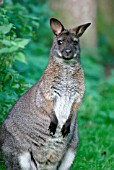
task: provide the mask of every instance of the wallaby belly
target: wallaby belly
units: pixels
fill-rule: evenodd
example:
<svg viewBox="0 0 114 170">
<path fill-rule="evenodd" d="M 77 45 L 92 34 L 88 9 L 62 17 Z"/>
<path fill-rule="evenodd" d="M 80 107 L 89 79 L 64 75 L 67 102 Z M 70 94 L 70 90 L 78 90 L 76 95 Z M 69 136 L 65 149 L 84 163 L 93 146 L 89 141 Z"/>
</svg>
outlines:
<svg viewBox="0 0 114 170">
<path fill-rule="evenodd" d="M 44 147 L 38 149 L 37 147 L 36 155 L 40 156 L 40 159 L 38 161 L 40 162 L 39 166 L 39 170 L 55 170 L 59 163 L 63 157 L 64 153 L 65 154 L 67 147 L 67 139 L 62 136 L 60 132 L 60 128 L 58 127 L 56 131 L 56 134 L 53 136 L 49 137 L 47 141 L 46 140 L 46 145 Z M 40 149 L 40 151 L 38 150 Z"/>
</svg>

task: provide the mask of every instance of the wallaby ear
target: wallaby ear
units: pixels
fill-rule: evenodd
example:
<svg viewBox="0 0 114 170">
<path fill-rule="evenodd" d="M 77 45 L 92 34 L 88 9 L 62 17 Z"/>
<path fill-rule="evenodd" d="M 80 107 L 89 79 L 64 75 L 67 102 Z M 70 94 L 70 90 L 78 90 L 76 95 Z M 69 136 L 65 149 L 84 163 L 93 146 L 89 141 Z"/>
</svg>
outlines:
<svg viewBox="0 0 114 170">
<path fill-rule="evenodd" d="M 83 36 L 82 35 L 85 31 L 91 24 L 92 23 L 88 23 L 81 25 L 71 30 L 74 32 L 76 32 L 74 33 L 78 36 L 77 37 Z"/>
<path fill-rule="evenodd" d="M 50 21 L 50 26 L 52 30 L 55 35 L 59 35 L 64 29 L 64 27 L 59 20 L 55 19 L 56 18 L 51 18 Z"/>
</svg>

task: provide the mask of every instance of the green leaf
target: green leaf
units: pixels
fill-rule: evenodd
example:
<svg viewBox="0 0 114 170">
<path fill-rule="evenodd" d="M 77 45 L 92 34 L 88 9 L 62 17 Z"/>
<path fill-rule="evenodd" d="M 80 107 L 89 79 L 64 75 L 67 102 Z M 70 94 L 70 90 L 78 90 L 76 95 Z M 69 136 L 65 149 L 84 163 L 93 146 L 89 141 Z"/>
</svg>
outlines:
<svg viewBox="0 0 114 170">
<path fill-rule="evenodd" d="M 11 46 L 11 41 L 9 40 L 3 39 L 5 40 L 0 40 L 0 43 L 6 46 Z"/>
<path fill-rule="evenodd" d="M 16 84 L 11 87 L 17 89 L 20 87 L 19 84 Z"/>
<path fill-rule="evenodd" d="M 16 41 L 15 41 L 17 46 L 20 48 L 24 48 L 30 41 L 30 39 L 18 39 L 20 38 L 16 39 Z"/>
<path fill-rule="evenodd" d="M 18 52 L 15 57 L 15 59 L 23 63 L 27 64 L 27 62 L 25 56 L 22 52 Z"/>
<path fill-rule="evenodd" d="M 9 48 L 9 53 L 10 53 L 14 52 L 18 50 L 18 47 L 14 46 L 13 46 Z"/>
<path fill-rule="evenodd" d="M 0 26 L 0 33 L 5 34 L 7 34 L 9 31 L 10 33 L 10 31 L 13 26 L 13 23 L 12 25 L 11 23 L 6 25 Z"/>
<path fill-rule="evenodd" d="M 0 54 L 9 53 L 9 48 L 3 48 L 1 49 L 0 50 Z"/>
<path fill-rule="evenodd" d="M 0 50 L 0 54 L 3 54 L 10 53 L 14 52 L 18 50 L 18 47 L 14 46 L 13 46 L 9 48 L 6 47 L 1 49 Z"/>
</svg>

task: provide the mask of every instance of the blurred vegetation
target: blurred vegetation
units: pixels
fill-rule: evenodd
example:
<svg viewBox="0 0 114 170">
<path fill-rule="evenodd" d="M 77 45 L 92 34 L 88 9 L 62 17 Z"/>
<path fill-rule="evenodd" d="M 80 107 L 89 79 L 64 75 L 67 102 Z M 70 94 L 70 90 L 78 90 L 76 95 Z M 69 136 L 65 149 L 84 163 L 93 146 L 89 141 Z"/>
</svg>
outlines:
<svg viewBox="0 0 114 170">
<path fill-rule="evenodd" d="M 20 1 L 12 0 L 7 0 L 0 10 L 0 123 L 2 123 L 12 106 L 20 96 L 40 78 L 48 62 L 48 58 L 53 36 L 49 27 L 49 18 L 54 14 L 50 10 L 46 1 L 39 1 L 35 0 L 31 1 L 27 0 L 18 0 Z M 105 72 L 105 68 L 108 63 L 107 60 L 110 60 L 111 64 L 114 62 L 113 55 L 110 51 L 110 47 L 106 39 L 105 35 L 101 31 L 99 34 L 99 48 L 94 51 L 95 55 L 96 56 L 92 56 L 93 52 L 89 49 L 83 50 L 81 58 L 85 74 L 86 90 L 85 96 L 81 107 L 78 114 L 79 134 L 80 138 L 80 142 L 76 160 L 72 169 L 73 170 L 77 169 L 80 170 L 114 170 L 114 152 L 114 144 L 113 132 L 114 126 L 114 84 L 114 71 L 112 68 L 110 76 L 106 77 Z M 1 157 L 0 162 L 0 170 L 4 170 L 4 165 Z"/>
</svg>

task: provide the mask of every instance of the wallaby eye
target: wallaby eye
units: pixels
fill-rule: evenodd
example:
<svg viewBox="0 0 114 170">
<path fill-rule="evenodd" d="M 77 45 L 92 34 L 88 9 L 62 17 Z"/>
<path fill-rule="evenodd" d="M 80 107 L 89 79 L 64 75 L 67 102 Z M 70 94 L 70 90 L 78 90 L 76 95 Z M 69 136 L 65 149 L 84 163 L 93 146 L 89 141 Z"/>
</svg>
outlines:
<svg viewBox="0 0 114 170">
<path fill-rule="evenodd" d="M 58 40 L 58 45 L 62 45 L 63 43 L 63 41 L 62 40 Z"/>
</svg>

